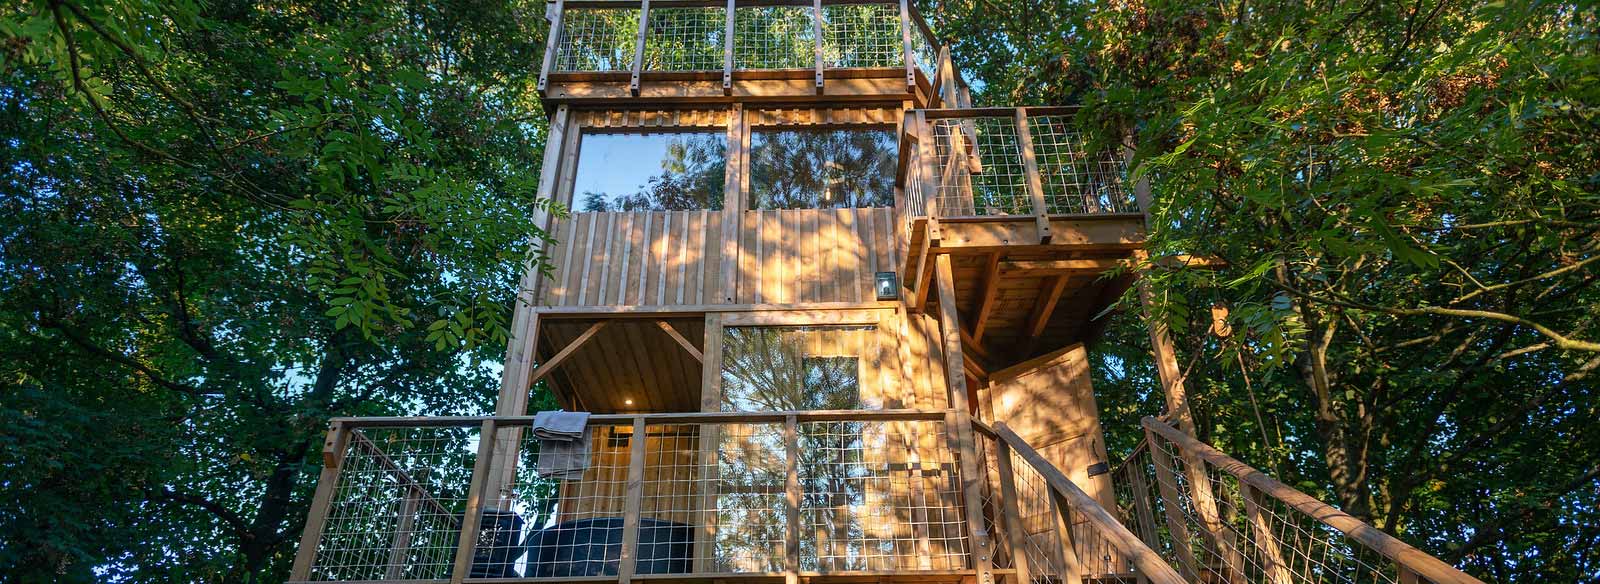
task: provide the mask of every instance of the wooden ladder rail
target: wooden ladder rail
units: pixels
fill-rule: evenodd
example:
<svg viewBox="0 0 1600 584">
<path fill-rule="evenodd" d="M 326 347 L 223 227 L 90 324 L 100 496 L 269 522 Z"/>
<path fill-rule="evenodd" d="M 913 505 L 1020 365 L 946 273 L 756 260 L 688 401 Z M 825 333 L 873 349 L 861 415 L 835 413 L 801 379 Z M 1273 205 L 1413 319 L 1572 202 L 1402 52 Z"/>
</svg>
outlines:
<svg viewBox="0 0 1600 584">
<path fill-rule="evenodd" d="M 1483 582 L 1428 554 L 1409 545 L 1356 518 L 1289 486 L 1258 470 L 1152 417 L 1144 417 L 1141 423 L 1148 432 L 1166 439 L 1183 451 L 1234 477 L 1249 490 L 1249 506 L 1254 507 L 1268 499 L 1273 499 L 1343 534 L 1351 540 L 1395 562 L 1399 582 L 1416 582 L 1420 579 L 1437 584 L 1483 584 Z M 1152 444 L 1152 453 L 1160 449 Z"/>
<path fill-rule="evenodd" d="M 1014 455 L 1040 475 L 1053 491 L 1053 497 L 1066 507 L 1062 510 L 1082 518 L 1095 530 L 1120 554 L 1127 558 L 1145 580 L 1153 584 L 1186 584 L 1185 580 L 1155 551 L 1147 546 L 1108 511 L 1002 422 L 991 425 L 973 419 L 974 428 L 1004 443 Z"/>
</svg>

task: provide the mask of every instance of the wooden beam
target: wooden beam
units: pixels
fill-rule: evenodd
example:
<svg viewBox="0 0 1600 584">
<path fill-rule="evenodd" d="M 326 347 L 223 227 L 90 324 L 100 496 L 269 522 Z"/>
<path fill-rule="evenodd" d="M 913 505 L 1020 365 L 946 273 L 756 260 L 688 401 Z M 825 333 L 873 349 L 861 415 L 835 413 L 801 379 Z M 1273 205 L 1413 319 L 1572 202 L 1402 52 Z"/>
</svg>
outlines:
<svg viewBox="0 0 1600 584">
<path fill-rule="evenodd" d="M 722 79 L 723 95 L 732 96 L 732 82 L 734 67 L 734 48 L 736 13 L 736 5 L 735 0 L 727 0 L 725 11 L 725 26 L 723 74 Z"/>
<path fill-rule="evenodd" d="M 1038 276 L 1062 274 L 1097 274 L 1123 266 L 1123 260 L 1116 258 L 1096 258 L 1092 259 L 1042 260 L 1007 261 L 1000 263 L 999 270 L 1009 274 Z"/>
<path fill-rule="evenodd" d="M 704 358 L 701 352 L 688 340 L 667 322 L 658 320 L 656 324 L 674 340 L 694 357 L 697 361 L 704 362 Z"/>
<path fill-rule="evenodd" d="M 800 510 L 803 494 L 799 478 L 799 453 L 797 419 L 793 416 L 788 416 L 784 423 L 785 455 L 785 520 L 784 553 L 785 581 L 791 584 L 797 583 L 799 579 L 800 563 Z"/>
<path fill-rule="evenodd" d="M 976 345 L 980 343 L 993 310 L 995 300 L 997 296 L 1003 252 L 998 251 L 990 253 L 986 265 L 981 292 L 977 299 L 973 311 L 974 319 L 971 332 L 972 342 Z"/>
<path fill-rule="evenodd" d="M 1066 275 L 1058 275 L 1053 277 L 1048 285 L 1041 289 L 1041 293 L 1031 314 L 1026 332 L 1029 339 L 1037 339 L 1043 334 L 1064 290 L 1071 278 Z"/>
<path fill-rule="evenodd" d="M 640 0 L 640 10 L 635 49 L 630 82 L 630 92 L 632 96 L 638 97 L 640 92 L 640 83 L 648 32 L 650 0 Z"/>
<path fill-rule="evenodd" d="M 915 55 L 913 46 L 909 0 L 899 0 L 899 13 L 902 37 L 902 47 L 905 66 L 907 93 L 913 93 L 917 90 L 916 79 Z"/>
<path fill-rule="evenodd" d="M 824 70 L 825 66 L 823 47 L 824 40 L 823 19 L 822 0 L 813 0 L 813 14 L 815 78 L 815 92 L 819 95 L 824 94 L 825 88 Z"/>
<path fill-rule="evenodd" d="M 477 453 L 470 481 L 464 516 L 462 522 L 450 578 L 451 584 L 463 584 L 468 575 L 472 564 L 475 544 L 479 540 L 485 490 L 487 486 L 489 469 L 497 436 L 497 419 L 491 418 L 483 421 L 480 430 Z"/>
<path fill-rule="evenodd" d="M 552 9 L 551 22 L 548 32 L 547 45 L 543 58 L 539 77 L 537 83 L 536 90 L 542 94 L 547 89 L 549 77 L 559 49 L 559 40 L 562 33 L 564 6 L 564 0 L 555 0 Z"/>
<path fill-rule="evenodd" d="M 1048 207 L 1044 198 L 1044 192 L 1033 143 L 1032 141 L 1027 108 L 1017 107 L 1015 113 L 1016 133 L 1021 157 L 1024 164 L 1025 184 L 1036 221 L 1038 237 L 1041 244 L 1049 243 L 1052 238 Z"/>
<path fill-rule="evenodd" d="M 529 381 L 530 385 L 537 382 L 552 371 L 592 337 L 611 322 L 610 320 L 600 320 L 593 324 L 576 339 L 550 359 L 540 365 Z"/>
<path fill-rule="evenodd" d="M 638 547 L 644 476 L 644 468 L 646 460 L 646 420 L 642 417 L 636 417 L 633 424 L 633 430 L 630 439 L 630 454 L 627 478 L 625 485 L 624 519 L 620 557 L 618 567 L 618 584 L 630 584 L 635 573 L 638 559 L 637 548 Z"/>
<path fill-rule="evenodd" d="M 948 255 L 939 255 L 936 261 L 937 276 L 934 281 L 938 289 L 940 326 L 947 387 L 952 410 L 947 417 L 947 429 L 950 434 L 952 450 L 958 453 L 968 536 L 973 543 L 972 566 L 977 571 L 978 583 L 993 583 L 993 547 L 987 531 L 983 526 L 982 483 L 980 479 L 984 474 L 978 467 L 967 388 L 959 319 L 956 308 L 951 260 Z"/>
<path fill-rule="evenodd" d="M 294 561 L 291 570 L 290 581 L 309 581 L 327 518 L 332 506 L 334 492 L 340 477 L 351 428 L 339 420 L 333 420 L 329 425 L 322 450 L 323 464 Z"/>
</svg>

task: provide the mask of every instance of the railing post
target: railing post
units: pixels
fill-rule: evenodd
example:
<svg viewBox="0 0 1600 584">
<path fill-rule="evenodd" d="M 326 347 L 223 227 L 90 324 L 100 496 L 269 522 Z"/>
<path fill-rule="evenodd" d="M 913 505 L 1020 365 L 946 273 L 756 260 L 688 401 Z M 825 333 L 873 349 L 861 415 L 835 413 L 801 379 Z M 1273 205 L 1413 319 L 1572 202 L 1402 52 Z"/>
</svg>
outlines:
<svg viewBox="0 0 1600 584">
<path fill-rule="evenodd" d="M 637 97 L 640 93 L 640 84 L 646 45 L 649 28 L 648 24 L 649 20 L 650 0 L 641 0 L 639 23 L 631 74 L 630 91 L 632 96 Z"/>
<path fill-rule="evenodd" d="M 450 578 L 452 584 L 462 584 L 470 571 L 477 541 L 480 536 L 483 500 L 497 433 L 497 419 L 489 418 L 482 423 L 475 463 L 471 477 L 465 512 L 461 522 L 461 530 Z"/>
<path fill-rule="evenodd" d="M 823 34 L 823 12 L 821 0 L 813 0 L 814 35 L 815 89 L 816 94 L 820 95 L 824 93 L 825 84 L 824 77 L 824 56 L 823 45 L 824 41 Z"/>
<path fill-rule="evenodd" d="M 899 15 L 901 27 L 907 88 L 907 93 L 914 95 L 916 88 L 915 65 L 915 55 L 913 46 L 911 26 L 911 15 L 909 5 L 909 0 L 899 0 Z"/>
<path fill-rule="evenodd" d="M 620 584 L 628 584 L 636 572 L 638 556 L 637 552 L 644 477 L 644 467 L 646 456 L 646 420 L 642 417 L 635 417 L 633 421 L 623 518 L 624 522 L 618 572 L 618 580 Z"/>
<path fill-rule="evenodd" d="M 976 573 L 978 584 L 994 584 L 993 567 L 993 544 L 984 525 L 981 488 L 978 478 L 977 457 L 973 443 L 969 417 L 964 417 L 965 410 L 957 409 L 946 412 L 947 432 L 951 450 L 959 457 L 957 465 L 959 469 L 966 523 L 970 542 L 971 564 Z M 952 375 L 966 375 L 959 371 Z M 939 256 L 943 260 L 949 256 Z"/>
<path fill-rule="evenodd" d="M 1076 549 L 1076 539 L 1072 531 L 1072 522 L 1070 507 L 1054 489 L 1049 490 L 1049 500 L 1052 519 L 1059 546 L 1057 559 L 1063 572 L 1060 576 L 1064 584 L 1082 584 L 1082 565 Z"/>
<path fill-rule="evenodd" d="M 326 433 L 322 452 L 323 465 L 290 575 L 290 581 L 306 581 L 310 579 L 310 573 L 332 503 L 332 497 L 339 481 L 351 430 L 342 423 L 335 421 L 330 423 Z"/>
<path fill-rule="evenodd" d="M 553 14 L 548 34 L 546 50 L 543 57 L 540 75 L 537 84 L 537 90 L 542 93 L 547 89 L 549 75 L 560 47 L 559 40 L 562 33 L 562 25 L 564 10 L 564 0 L 555 0 L 552 10 Z"/>
<path fill-rule="evenodd" d="M 996 447 L 994 451 L 999 476 L 1000 502 L 1010 544 L 1012 557 L 1012 565 L 1016 572 L 1016 583 L 1032 583 L 1032 577 L 1026 550 L 1029 542 L 1029 536 L 1021 516 L 1018 505 L 1019 499 L 1015 484 L 1015 479 L 1010 446 L 998 438 L 994 440 Z"/>
<path fill-rule="evenodd" d="M 1262 509 L 1263 501 L 1262 495 L 1247 483 L 1241 481 L 1238 486 L 1254 535 L 1253 539 L 1260 556 L 1262 569 L 1266 576 L 1269 584 L 1292 584 L 1292 575 L 1288 569 L 1269 521 Z"/>
<path fill-rule="evenodd" d="M 785 480 L 785 537 L 784 542 L 785 578 L 786 584 L 797 584 L 799 580 L 800 560 L 800 507 L 803 495 L 801 484 L 799 478 L 799 453 L 797 419 L 793 414 L 785 417 L 784 433 L 786 469 Z"/>
<path fill-rule="evenodd" d="M 1051 242 L 1050 220 L 1032 138 L 1027 109 L 1019 106 L 1015 111 L 1015 121 L 1020 153 L 1025 170 L 1026 184 L 1035 218 L 1040 245 Z"/>
<path fill-rule="evenodd" d="M 920 109 L 915 112 L 918 136 L 918 162 L 922 170 L 924 205 L 925 212 L 930 221 L 930 238 L 937 239 L 931 230 L 935 226 L 934 219 L 940 215 L 939 196 L 941 185 L 938 176 L 934 171 L 937 156 L 935 143 L 937 139 L 932 123 L 928 121 L 925 111 Z"/>
<path fill-rule="evenodd" d="M 731 85 L 734 65 L 735 30 L 736 14 L 736 0 L 727 0 L 725 19 L 724 57 L 722 82 L 724 95 L 732 95 Z"/>
<path fill-rule="evenodd" d="M 1180 494 L 1176 482 L 1176 475 L 1173 471 L 1173 460 L 1159 441 L 1158 436 L 1146 427 L 1146 437 L 1156 472 L 1158 488 L 1163 500 L 1163 506 L 1169 530 L 1173 539 L 1173 549 L 1178 553 L 1185 580 L 1195 582 L 1200 574 L 1197 561 L 1193 554 L 1192 539 L 1179 504 Z"/>
</svg>

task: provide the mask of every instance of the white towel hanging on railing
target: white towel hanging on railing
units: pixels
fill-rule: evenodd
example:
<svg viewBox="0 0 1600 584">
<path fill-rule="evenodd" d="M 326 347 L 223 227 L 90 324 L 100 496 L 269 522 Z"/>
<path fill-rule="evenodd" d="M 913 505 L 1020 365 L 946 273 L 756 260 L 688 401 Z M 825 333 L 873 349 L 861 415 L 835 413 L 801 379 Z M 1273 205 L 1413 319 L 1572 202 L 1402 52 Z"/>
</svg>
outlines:
<svg viewBox="0 0 1600 584">
<path fill-rule="evenodd" d="M 590 455 L 590 436 L 587 430 L 588 412 L 542 411 L 536 414 L 530 433 L 541 441 L 536 470 L 541 478 L 561 480 L 579 479 L 588 466 Z"/>
</svg>

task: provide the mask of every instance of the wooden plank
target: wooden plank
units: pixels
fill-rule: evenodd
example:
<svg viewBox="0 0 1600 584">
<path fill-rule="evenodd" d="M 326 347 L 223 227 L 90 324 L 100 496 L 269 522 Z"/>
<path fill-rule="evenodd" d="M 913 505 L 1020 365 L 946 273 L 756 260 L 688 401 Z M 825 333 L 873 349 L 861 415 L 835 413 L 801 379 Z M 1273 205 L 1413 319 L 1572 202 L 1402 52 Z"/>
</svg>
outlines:
<svg viewBox="0 0 1600 584">
<path fill-rule="evenodd" d="M 480 430 L 478 447 L 461 527 L 461 532 L 464 536 L 459 538 L 450 578 L 451 584 L 462 584 L 468 575 L 472 564 L 475 544 L 478 540 L 482 516 L 484 494 L 490 462 L 496 440 L 497 421 L 491 418 L 483 421 Z"/>
<path fill-rule="evenodd" d="M 559 50 L 559 40 L 563 31 L 564 0 L 555 0 L 553 5 L 551 22 L 548 32 L 547 43 L 536 88 L 537 92 L 544 93 L 548 86 L 548 80 L 555 59 Z"/>
<path fill-rule="evenodd" d="M 632 65 L 630 84 L 630 93 L 636 98 L 639 94 L 640 79 L 643 67 L 644 55 L 648 32 L 650 0 L 640 0 L 639 7 L 639 22 L 636 39 L 634 57 Z"/>
<path fill-rule="evenodd" d="M 1051 527 L 1057 543 L 1052 555 L 1062 573 L 1058 575 L 1063 584 L 1081 584 L 1083 579 L 1083 566 L 1077 550 L 1076 539 L 1072 530 L 1073 524 L 1069 505 L 1062 496 L 1052 490 L 1048 495 Z M 1142 577 L 1141 583 L 1145 581 Z"/>
<path fill-rule="evenodd" d="M 1042 244 L 1049 243 L 1052 238 L 1048 208 L 1044 196 L 1044 191 L 1032 140 L 1027 108 L 1020 107 L 1015 109 L 1015 120 L 1017 136 L 1025 171 L 1025 182 L 1037 226 L 1038 242 Z"/>
<path fill-rule="evenodd" d="M 1066 288 L 1070 279 L 1066 274 L 1052 277 L 1048 286 L 1041 290 L 1040 295 L 1029 317 L 1024 344 L 1024 356 L 1030 356 L 1032 352 L 1034 343 L 1041 337 L 1053 314 L 1063 292 Z"/>
<path fill-rule="evenodd" d="M 564 348 L 549 360 L 541 364 L 534 373 L 529 381 L 530 385 L 537 382 L 552 371 L 597 333 L 611 322 L 610 320 L 602 320 L 596 322 L 592 325 L 575 340 Z"/>
<path fill-rule="evenodd" d="M 1002 508 L 1002 512 L 1012 554 L 1011 565 L 1017 571 L 1016 583 L 1029 583 L 1033 581 L 1026 549 L 1030 540 L 1019 509 L 1019 498 L 1015 483 L 1014 469 L 1012 468 L 1010 447 L 1003 441 L 996 439 L 994 454 L 996 460 L 1000 492 L 998 502 Z"/>
<path fill-rule="evenodd" d="M 721 303 L 736 303 L 739 254 L 739 236 L 746 181 L 742 168 L 747 157 L 749 147 L 748 126 L 742 104 L 734 104 L 730 112 L 727 130 L 729 146 L 729 155 L 726 165 L 724 207 L 721 219 L 722 247 L 720 259 L 722 272 L 719 295 Z"/>
<path fill-rule="evenodd" d="M 723 325 L 728 326 L 791 326 L 814 325 L 860 325 L 877 324 L 884 313 L 893 308 L 875 308 L 877 309 L 835 310 L 810 310 L 770 311 L 746 313 L 729 313 L 723 316 Z"/>
<path fill-rule="evenodd" d="M 732 79 L 734 67 L 734 48 L 736 13 L 736 5 L 735 0 L 727 0 L 725 11 L 725 23 L 723 55 L 723 73 L 722 80 L 723 92 L 724 96 L 732 94 Z"/>
<path fill-rule="evenodd" d="M 1000 266 L 1003 252 L 991 252 L 986 263 L 981 293 L 976 300 L 976 304 L 972 312 L 974 319 L 971 334 L 974 346 L 981 346 L 982 337 L 988 324 L 994 308 L 1000 277 Z"/>
<path fill-rule="evenodd" d="M 717 454 L 720 437 L 720 428 L 711 424 L 700 425 L 698 465 L 701 471 L 701 503 L 697 508 L 699 515 L 700 534 L 695 539 L 694 570 L 701 573 L 711 571 L 718 518 L 717 510 L 719 495 L 717 488 L 720 471 Z M 704 413 L 720 412 L 722 395 L 721 370 L 723 355 L 723 338 L 722 313 L 707 313 L 705 317 L 705 347 L 702 371 L 700 410 Z"/>
<path fill-rule="evenodd" d="M 984 528 L 980 476 L 971 425 L 971 411 L 969 407 L 959 332 L 960 326 L 953 287 L 954 279 L 949 255 L 939 255 L 936 262 L 938 295 L 940 307 L 940 327 L 945 365 L 946 385 L 953 413 L 947 418 L 953 440 L 952 449 L 960 454 L 961 479 L 968 531 L 973 551 L 971 562 L 981 584 L 993 583 L 992 545 Z"/>
<path fill-rule="evenodd" d="M 351 430 L 341 421 L 335 420 L 330 422 L 324 441 L 322 453 L 323 463 L 297 551 L 291 570 L 290 579 L 296 581 L 309 581 L 327 518 L 333 502 L 333 495 L 339 481 Z"/>
<path fill-rule="evenodd" d="M 799 532 L 801 520 L 800 507 L 803 494 L 798 476 L 799 454 L 797 419 L 793 416 L 786 416 L 784 423 L 785 453 L 785 517 L 784 562 L 787 580 L 798 580 L 800 565 L 800 551 Z"/>
<path fill-rule="evenodd" d="M 915 93 L 917 88 L 916 77 L 915 54 L 913 46 L 909 0 L 899 0 L 898 4 L 900 25 L 902 40 L 902 48 L 905 67 L 907 93 Z"/>
<path fill-rule="evenodd" d="M 823 44 L 824 40 L 823 25 L 822 0 L 813 0 L 813 31 L 814 36 L 815 90 L 818 95 L 823 94 L 825 85 L 824 72 Z"/>
<path fill-rule="evenodd" d="M 674 340 L 694 357 L 697 361 L 704 362 L 703 354 L 689 341 L 671 325 L 665 321 L 658 321 L 655 323 Z"/>
<path fill-rule="evenodd" d="M 637 570 L 640 512 L 643 493 L 644 471 L 646 456 L 646 420 L 642 417 L 635 417 L 630 442 L 630 450 L 623 516 L 624 521 L 617 580 L 621 584 L 629 584 Z"/>
</svg>

